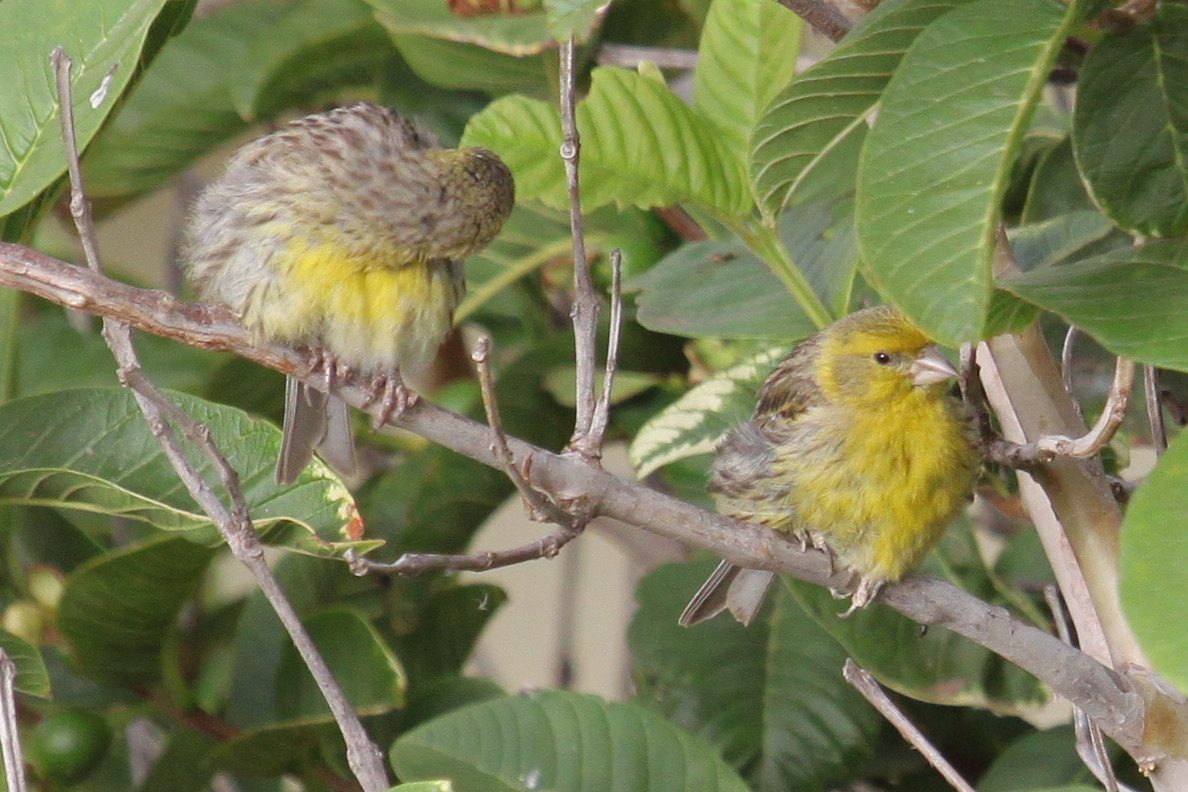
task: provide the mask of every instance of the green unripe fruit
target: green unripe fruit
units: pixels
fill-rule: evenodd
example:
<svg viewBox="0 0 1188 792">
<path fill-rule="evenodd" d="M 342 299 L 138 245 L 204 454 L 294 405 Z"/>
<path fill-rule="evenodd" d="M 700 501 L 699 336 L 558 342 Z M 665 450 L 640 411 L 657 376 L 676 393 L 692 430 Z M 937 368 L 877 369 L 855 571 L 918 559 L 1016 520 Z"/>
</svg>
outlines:
<svg viewBox="0 0 1188 792">
<path fill-rule="evenodd" d="M 47 716 L 34 728 L 28 742 L 28 760 L 41 778 L 68 786 L 82 781 L 96 768 L 106 755 L 112 736 L 109 726 L 101 716 L 88 710 L 64 710 Z"/>
</svg>

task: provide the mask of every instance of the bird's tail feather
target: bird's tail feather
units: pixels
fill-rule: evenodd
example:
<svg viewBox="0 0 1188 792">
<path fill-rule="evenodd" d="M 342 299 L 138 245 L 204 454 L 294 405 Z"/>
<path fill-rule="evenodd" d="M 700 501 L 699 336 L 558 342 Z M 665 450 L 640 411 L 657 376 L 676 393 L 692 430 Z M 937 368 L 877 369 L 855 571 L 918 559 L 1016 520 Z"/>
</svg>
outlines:
<svg viewBox="0 0 1188 792">
<path fill-rule="evenodd" d="M 774 578 L 774 573 L 762 570 L 743 569 L 723 560 L 694 596 L 679 618 L 679 624 L 688 627 L 713 617 L 724 610 L 729 610 L 739 622 L 747 625 L 756 617 Z"/>
<path fill-rule="evenodd" d="M 316 446 L 323 458 L 339 471 L 348 474 L 354 472 L 355 460 L 353 436 L 350 428 L 348 406 L 341 400 L 290 376 L 286 383 L 286 393 L 282 443 L 275 473 L 276 481 L 281 484 L 291 484 L 308 464 Z"/>
</svg>

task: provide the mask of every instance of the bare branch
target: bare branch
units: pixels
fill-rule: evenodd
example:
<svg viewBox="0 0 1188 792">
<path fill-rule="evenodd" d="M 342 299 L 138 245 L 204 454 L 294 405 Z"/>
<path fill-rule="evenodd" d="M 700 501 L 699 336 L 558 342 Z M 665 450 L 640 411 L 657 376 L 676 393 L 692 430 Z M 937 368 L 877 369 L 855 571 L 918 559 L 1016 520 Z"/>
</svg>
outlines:
<svg viewBox="0 0 1188 792">
<path fill-rule="evenodd" d="M 531 457 L 525 457 L 522 471 L 508 447 L 507 437 L 503 429 L 494 389 L 493 379 L 489 363 L 490 339 L 484 336 L 476 343 L 472 358 L 476 366 L 485 411 L 491 431 L 492 439 L 490 448 L 501 464 L 505 472 L 520 494 L 524 507 L 530 518 L 536 521 L 550 521 L 574 530 L 573 518 L 542 493 L 532 487 L 527 478 L 531 468 Z"/>
<path fill-rule="evenodd" d="M 1143 365 L 1143 372 L 1145 396 L 1151 434 L 1152 445 L 1157 456 L 1161 455 L 1167 449 L 1167 435 L 1163 417 L 1161 396 L 1157 368 L 1151 365 Z"/>
<path fill-rule="evenodd" d="M 661 68 L 689 70 L 694 68 L 698 61 L 698 51 L 691 50 L 641 46 L 613 43 L 603 43 L 598 50 L 597 60 L 600 65 L 614 65 L 633 69 L 646 62 Z"/>
<path fill-rule="evenodd" d="M 591 447 L 601 449 L 608 425 L 614 378 L 617 368 L 617 357 L 621 331 L 622 319 L 621 266 L 621 251 L 617 248 L 611 253 L 612 275 L 608 346 L 603 386 L 594 410 L 589 433 L 589 442 Z"/>
<path fill-rule="evenodd" d="M 846 0 L 775 0 L 799 16 L 816 30 L 835 42 L 841 40 L 849 31 L 855 22 L 865 11 L 859 6 Z"/>
<path fill-rule="evenodd" d="M 1132 754 L 1141 754 L 1145 703 L 1126 678 L 1054 637 L 941 580 L 911 577 L 884 589 L 881 601 L 920 624 L 943 626 L 990 649 L 1034 675 L 1080 707 Z M 686 544 L 701 547 L 740 566 L 778 571 L 818 585 L 845 586 L 846 572 L 831 573 L 822 553 L 801 553 L 795 544 L 762 527 L 730 520 L 606 472 L 571 456 L 555 454 L 508 436 L 509 449 L 517 461 L 531 456 L 533 483 L 565 501 L 583 500 L 584 514 L 609 516 L 622 522 Z M 28 291 L 60 304 L 69 304 L 97 314 L 122 318 L 136 328 L 195 346 L 234 352 L 252 361 L 312 382 L 310 355 L 276 344 L 256 343 L 225 308 L 184 304 L 161 292 L 132 288 L 17 245 L 0 242 L 0 285 Z M 491 428 L 422 400 L 404 414 L 397 425 L 486 465 L 503 468 L 491 448 Z M 350 373 L 340 384 L 339 395 L 357 409 L 368 399 L 370 383 Z M 381 407 L 373 404 L 365 411 L 377 416 Z"/>
<path fill-rule="evenodd" d="M 509 549 L 468 554 L 405 553 L 394 562 L 386 563 L 359 556 L 349 549 L 345 557 L 356 576 L 374 573 L 396 575 L 415 575 L 430 571 L 468 571 L 481 572 L 544 558 L 554 558 L 564 546 L 582 532 L 568 526 L 559 526 L 555 530 L 531 542 Z"/>
<path fill-rule="evenodd" d="M 975 792 L 974 788 L 967 783 L 939 751 L 896 705 L 890 699 L 869 672 L 859 666 L 851 659 L 847 658 L 843 668 L 843 677 L 855 688 L 889 721 L 910 745 L 922 754 L 926 761 L 958 792 Z"/>
<path fill-rule="evenodd" d="M 598 460 L 601 448 L 591 444 L 591 430 L 595 406 L 594 390 L 597 323 L 599 309 L 598 300 L 593 288 L 585 245 L 579 181 L 580 141 L 575 115 L 576 93 L 574 67 L 574 41 L 571 37 L 560 45 L 560 110 L 563 139 L 560 151 L 564 164 L 568 188 L 571 232 L 573 237 L 575 294 L 571 312 L 575 335 L 576 391 L 576 408 L 575 429 L 568 446 L 588 461 Z"/>
<path fill-rule="evenodd" d="M 24 760 L 20 741 L 15 696 L 15 680 L 17 672 L 16 666 L 6 652 L 0 649 L 0 749 L 2 749 L 6 784 L 9 792 L 26 792 L 27 786 L 24 770 Z"/>
<path fill-rule="evenodd" d="M 103 335 L 117 362 L 120 381 L 130 388 L 149 426 L 184 485 L 218 529 L 234 555 L 251 570 L 261 588 L 281 620 L 331 708 L 346 743 L 348 762 L 365 792 L 378 792 L 389 787 L 382 756 L 369 738 L 270 571 L 250 517 L 237 474 L 214 443 L 208 428 L 196 421 L 170 401 L 143 374 L 132 343 L 130 326 L 107 316 L 103 321 Z M 74 128 L 70 76 L 72 61 L 60 46 L 52 54 L 71 191 L 70 207 L 89 268 L 97 274 L 102 270 L 91 209 L 83 187 Z M 198 445 L 216 469 L 233 507 L 229 511 L 186 457 L 170 422 L 179 426 L 187 439 Z"/>
</svg>

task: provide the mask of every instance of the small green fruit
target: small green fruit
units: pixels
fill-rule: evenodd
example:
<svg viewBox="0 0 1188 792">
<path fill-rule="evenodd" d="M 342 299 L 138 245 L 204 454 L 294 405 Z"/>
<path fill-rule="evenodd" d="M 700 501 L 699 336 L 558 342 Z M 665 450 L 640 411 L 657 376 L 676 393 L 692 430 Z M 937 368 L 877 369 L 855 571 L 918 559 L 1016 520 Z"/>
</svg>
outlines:
<svg viewBox="0 0 1188 792">
<path fill-rule="evenodd" d="M 68 786 L 82 781 L 99 765 L 106 755 L 112 736 L 110 728 L 102 716 L 87 710 L 64 710 L 46 716 L 33 730 L 28 743 L 29 761 L 41 778 Z"/>
</svg>

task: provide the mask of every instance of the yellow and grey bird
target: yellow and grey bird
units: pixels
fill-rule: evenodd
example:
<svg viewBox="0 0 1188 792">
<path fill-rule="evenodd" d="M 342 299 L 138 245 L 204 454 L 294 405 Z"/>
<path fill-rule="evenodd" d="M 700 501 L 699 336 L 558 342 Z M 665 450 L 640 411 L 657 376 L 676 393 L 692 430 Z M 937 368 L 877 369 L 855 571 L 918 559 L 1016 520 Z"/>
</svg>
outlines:
<svg viewBox="0 0 1188 792">
<path fill-rule="evenodd" d="M 957 373 L 934 345 L 898 310 L 880 305 L 841 319 L 800 344 L 777 367 L 762 386 L 753 418 L 730 431 L 718 448 L 708 481 L 719 511 L 734 518 L 758 523 L 824 549 L 858 577 L 850 611 L 870 603 L 886 581 L 897 581 L 922 560 L 969 497 L 979 465 L 963 405 L 949 395 L 946 382 Z M 687 627 L 727 609 L 741 622 L 749 623 L 758 611 L 774 576 L 768 571 L 742 569 L 723 561 L 681 614 L 680 623 Z"/>
<path fill-rule="evenodd" d="M 236 151 L 222 177 L 203 192 L 192 215 L 184 258 L 191 279 L 206 299 L 226 304 L 257 339 L 317 349 L 325 372 L 324 389 L 314 389 L 291 377 L 287 384 L 283 443 L 275 475 L 281 484 L 295 480 L 319 444 L 322 455 L 342 469 L 353 469 L 354 453 L 346 405 L 330 394 L 340 366 L 373 377 L 374 399 L 383 396 L 385 412 L 402 409 L 412 400 L 399 375 L 430 363 L 450 327 L 463 290 L 461 259 L 481 249 L 496 236 L 514 205 L 514 179 L 505 164 L 493 153 L 482 148 L 444 149 L 426 132 L 386 107 L 362 103 L 304 117 Z"/>
</svg>

